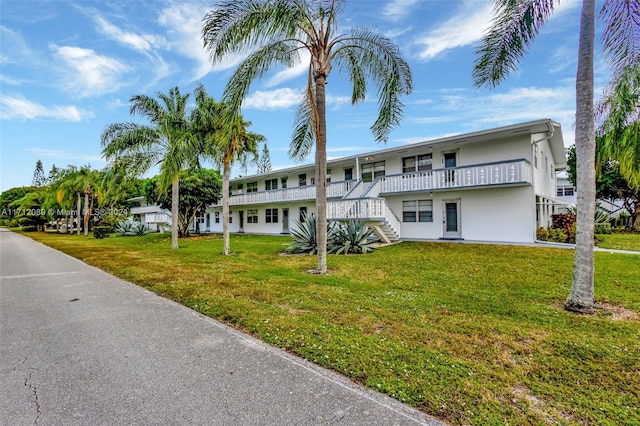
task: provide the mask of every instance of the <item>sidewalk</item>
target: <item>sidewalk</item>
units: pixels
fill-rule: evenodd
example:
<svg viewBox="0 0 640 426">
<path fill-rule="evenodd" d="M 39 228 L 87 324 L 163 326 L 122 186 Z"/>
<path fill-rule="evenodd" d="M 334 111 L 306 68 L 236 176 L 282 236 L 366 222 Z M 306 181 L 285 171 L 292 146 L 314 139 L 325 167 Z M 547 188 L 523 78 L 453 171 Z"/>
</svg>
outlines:
<svg viewBox="0 0 640 426">
<path fill-rule="evenodd" d="M 115 277 L 27 238 L 5 230 L 0 230 L 0 328 L 2 332 L 0 356 L 0 423 L 15 425 L 29 424 L 50 425 L 108 425 L 131 424 L 160 425 L 437 425 L 442 423 L 383 395 L 356 385 L 339 375 L 298 358 L 182 306 Z"/>
</svg>

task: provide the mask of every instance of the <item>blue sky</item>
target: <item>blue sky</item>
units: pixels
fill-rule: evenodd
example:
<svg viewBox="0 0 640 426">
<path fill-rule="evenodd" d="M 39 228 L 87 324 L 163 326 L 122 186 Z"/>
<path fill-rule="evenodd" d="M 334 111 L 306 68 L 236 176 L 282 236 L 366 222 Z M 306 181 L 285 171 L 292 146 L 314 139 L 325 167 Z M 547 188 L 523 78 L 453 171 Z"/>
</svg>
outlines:
<svg viewBox="0 0 640 426">
<path fill-rule="evenodd" d="M 162 93 L 177 85 L 184 92 L 192 92 L 199 82 L 218 100 L 238 58 L 231 58 L 213 68 L 200 38 L 201 20 L 215 2 L 196 0 L 78 1 L 2 0 L 0 7 L 0 190 L 31 184 L 36 161 L 40 158 L 47 173 L 52 166 L 85 165 L 100 169 L 107 164 L 101 157 L 100 134 L 109 123 L 142 120 L 129 114 L 129 100 L 133 95 Z M 572 144 L 575 107 L 575 77 L 580 4 L 577 0 L 562 1 L 520 67 L 496 89 L 474 88 L 471 77 L 477 44 L 492 15 L 489 0 L 405 0 L 383 1 L 348 0 L 339 28 L 345 32 L 358 25 L 373 28 L 397 43 L 414 74 L 414 92 L 405 99 L 404 120 L 390 135 L 387 147 L 548 117 L 561 122 L 566 146 Z M 287 154 L 298 96 L 306 85 L 305 65 L 290 70 L 276 69 L 261 80 L 255 81 L 243 107 L 243 115 L 253 123 L 251 130 L 266 136 L 273 169 L 294 165 Z M 369 129 L 376 117 L 376 93 L 372 90 L 365 102 L 352 107 L 349 101 L 350 90 L 347 77 L 334 68 L 328 83 L 328 154 L 331 159 L 385 148 L 375 143 Z M 608 68 L 597 51 L 596 68 L 596 95 L 607 82 Z"/>
</svg>

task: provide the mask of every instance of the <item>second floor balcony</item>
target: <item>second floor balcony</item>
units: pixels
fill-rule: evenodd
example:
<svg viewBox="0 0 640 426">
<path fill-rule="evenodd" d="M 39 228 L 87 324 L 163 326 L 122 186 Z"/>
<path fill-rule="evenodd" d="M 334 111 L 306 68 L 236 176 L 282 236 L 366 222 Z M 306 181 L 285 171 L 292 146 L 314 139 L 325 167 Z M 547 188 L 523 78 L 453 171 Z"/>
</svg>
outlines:
<svg viewBox="0 0 640 426">
<path fill-rule="evenodd" d="M 532 173 L 531 164 L 524 159 L 438 169 L 382 176 L 369 183 L 355 180 L 328 183 L 327 190 L 327 199 L 371 197 L 377 197 L 381 194 L 420 191 L 439 191 L 454 190 L 484 187 L 492 187 L 514 185 L 532 185 Z M 304 186 L 232 195 L 229 200 L 230 206 L 254 205 L 316 200 L 316 185 Z"/>
</svg>

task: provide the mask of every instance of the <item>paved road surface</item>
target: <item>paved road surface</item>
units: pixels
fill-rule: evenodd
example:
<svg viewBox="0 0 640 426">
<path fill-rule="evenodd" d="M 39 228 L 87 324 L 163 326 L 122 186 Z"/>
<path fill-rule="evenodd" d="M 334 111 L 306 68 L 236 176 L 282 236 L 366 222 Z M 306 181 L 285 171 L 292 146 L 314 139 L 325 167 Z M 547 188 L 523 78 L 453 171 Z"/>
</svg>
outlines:
<svg viewBox="0 0 640 426">
<path fill-rule="evenodd" d="M 438 423 L 394 400 L 356 386 L 339 376 L 269 346 L 175 303 L 162 298 L 22 236 L 0 229 L 0 424 L 5 425 L 183 425 L 409 425 Z"/>
</svg>

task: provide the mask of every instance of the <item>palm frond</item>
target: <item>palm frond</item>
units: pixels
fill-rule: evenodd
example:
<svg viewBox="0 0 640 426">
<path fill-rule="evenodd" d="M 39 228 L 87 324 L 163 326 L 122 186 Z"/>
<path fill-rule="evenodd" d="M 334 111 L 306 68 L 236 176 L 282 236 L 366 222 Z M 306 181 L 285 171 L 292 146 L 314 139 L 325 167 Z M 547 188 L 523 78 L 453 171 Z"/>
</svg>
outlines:
<svg viewBox="0 0 640 426">
<path fill-rule="evenodd" d="M 378 88 L 378 116 L 371 129 L 377 142 L 386 141 L 390 130 L 400 123 L 403 105 L 399 96 L 410 94 L 413 88 L 412 75 L 409 65 L 402 57 L 398 47 L 388 39 L 377 34 L 368 28 L 353 29 L 350 36 L 336 39 L 335 44 L 340 46 L 335 49 L 333 57 L 341 58 L 335 63 L 351 67 L 349 73 L 351 78 L 357 79 L 351 82 L 354 86 L 354 95 L 351 99 L 357 101 L 364 99 L 364 93 L 365 87 L 360 80 L 365 75 L 369 77 Z M 360 68 L 359 72 L 356 68 Z"/>
<path fill-rule="evenodd" d="M 260 48 L 247 57 L 238 67 L 226 85 L 223 97 L 223 102 L 229 105 L 232 110 L 239 110 L 242 102 L 248 93 L 251 84 L 255 78 L 261 77 L 274 65 L 278 64 L 287 67 L 292 67 L 296 65 L 300 62 L 300 56 L 297 48 L 291 41 L 279 41 L 266 45 Z"/>
<path fill-rule="evenodd" d="M 315 143 L 317 124 L 318 120 L 314 96 L 315 90 L 312 81 L 311 76 L 309 76 L 307 90 L 302 94 L 300 102 L 296 111 L 294 122 L 294 128 L 289 149 L 289 157 L 296 160 L 303 160 L 308 156 L 311 149 Z"/>
<path fill-rule="evenodd" d="M 554 11 L 554 5 L 559 0 L 494 0 L 494 18 L 489 29 L 482 38 L 480 46 L 477 50 L 478 57 L 475 64 L 472 76 L 476 86 L 487 85 L 491 87 L 497 86 L 508 74 L 516 69 L 519 61 L 526 53 L 532 41 L 536 37 L 543 25 Z"/>
<path fill-rule="evenodd" d="M 605 24 L 602 36 L 602 42 L 607 61 L 611 67 L 614 78 L 618 78 L 623 73 L 625 68 L 636 65 L 640 62 L 640 0 L 606 0 L 599 15 L 599 19 Z"/>
<path fill-rule="evenodd" d="M 278 40 L 296 38 L 299 34 L 299 28 L 297 24 L 301 18 L 301 11 L 296 3 L 285 0 L 260 1 L 256 0 L 230 0 L 217 3 L 215 8 L 206 14 L 203 20 L 202 35 L 204 48 L 210 52 L 210 58 L 214 64 L 222 60 L 229 55 L 243 54 L 260 45 Z"/>
</svg>

